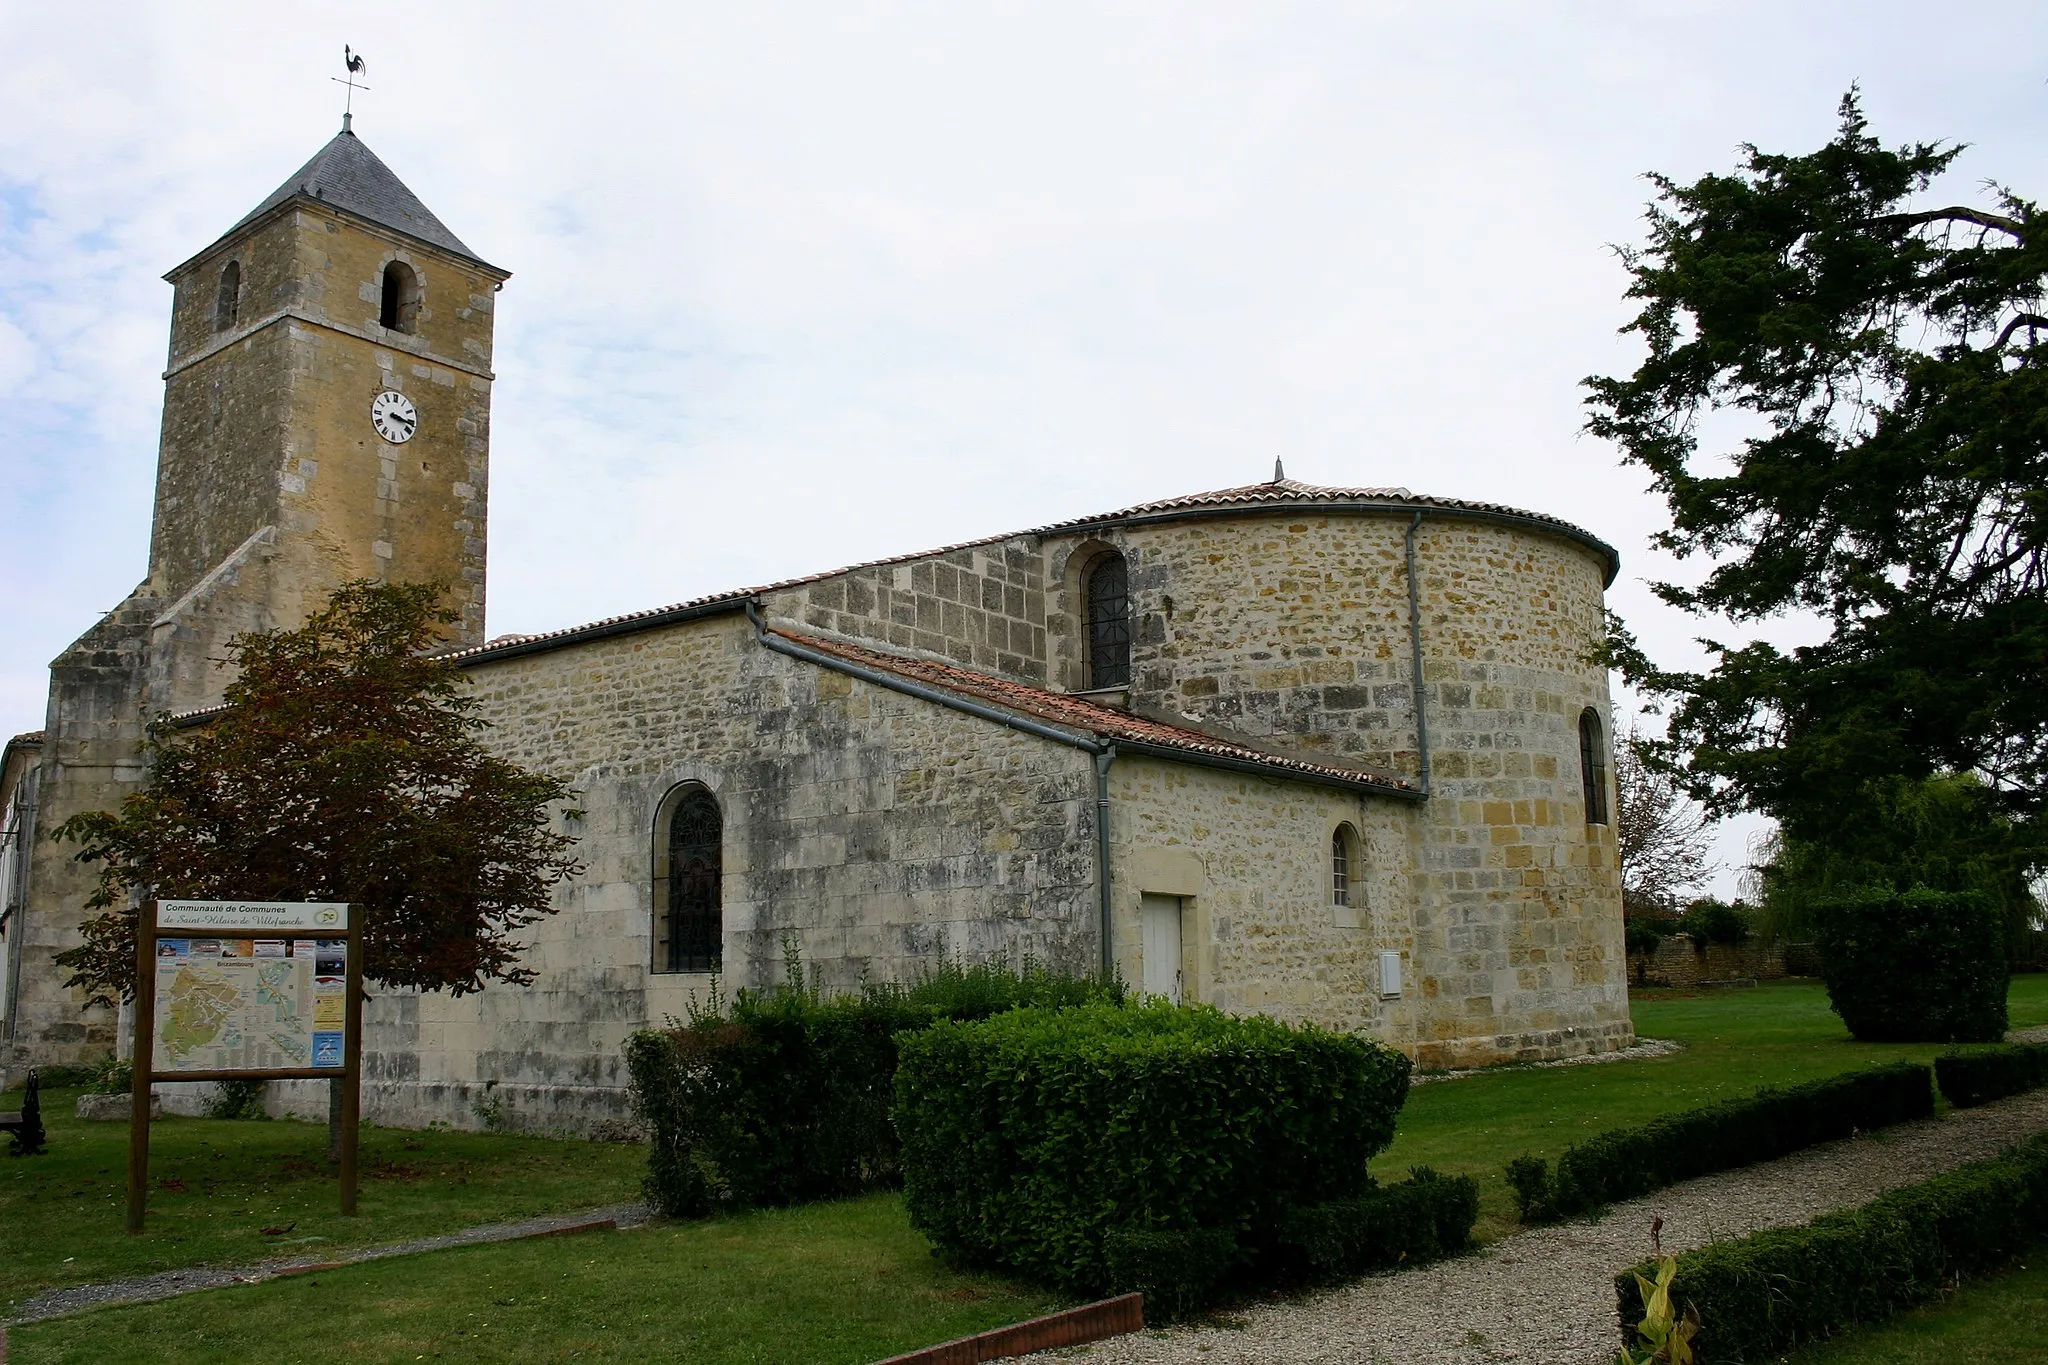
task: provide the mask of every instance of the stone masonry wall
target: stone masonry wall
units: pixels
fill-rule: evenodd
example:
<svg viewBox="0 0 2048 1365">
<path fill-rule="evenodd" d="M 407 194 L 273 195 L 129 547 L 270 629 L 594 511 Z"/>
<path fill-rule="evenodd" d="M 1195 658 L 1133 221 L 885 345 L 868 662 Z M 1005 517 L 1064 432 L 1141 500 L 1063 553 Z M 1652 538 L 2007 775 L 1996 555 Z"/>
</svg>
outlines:
<svg viewBox="0 0 2048 1365">
<path fill-rule="evenodd" d="M 1041 686 L 1047 685 L 1047 597 L 1042 550 L 1027 536 L 900 562 L 857 569 L 777 592 L 768 598 L 769 613 L 820 630 L 925 654 Z"/>
<path fill-rule="evenodd" d="M 1618 871 L 1611 827 L 1585 823 L 1579 776 L 1577 717 L 1590 705 L 1611 736 L 1606 671 L 1585 659 L 1601 628 L 1603 562 L 1565 537 L 1448 516 L 1425 518 L 1417 542 L 1433 794 L 1419 818 L 1414 883 L 1418 1054 L 1426 1065 L 1463 1065 L 1616 1046 L 1629 1036 Z M 1402 516 L 1265 516 L 1164 523 L 1103 536 L 1129 560 L 1134 631 L 1132 706 L 1415 774 L 1417 761 Z M 1049 577 L 1066 585 L 1063 561 L 1091 543 L 1078 536 L 1049 551 Z"/>
<path fill-rule="evenodd" d="M 1097 956 L 1093 768 L 1089 756 L 775 654 L 759 646 L 738 614 L 476 667 L 472 673 L 493 747 L 516 761 L 557 773 L 577 785 L 586 817 L 574 825 L 589 870 L 558 893 L 558 914 L 536 926 L 527 960 L 541 975 L 532 988 L 495 987 L 463 1000 L 404 992 L 378 996 L 367 1013 L 371 1092 L 384 1113 L 465 1121 L 487 1082 L 515 1122 L 572 1124 L 625 1114 L 621 1047 L 628 1032 L 683 1014 L 692 995 L 708 999 L 709 975 L 651 973 L 655 808 L 676 783 L 695 780 L 712 789 L 724 812 L 724 990 L 780 980 L 783 937 L 792 936 L 829 989 L 850 990 L 862 979 L 901 979 L 947 955 L 1017 959 L 1025 952 L 1063 968 L 1090 970 Z"/>
<path fill-rule="evenodd" d="M 1410 1052 L 1414 1043 L 1413 911 L 1416 822 L 1414 807 L 1403 801 L 1144 758 L 1120 757 L 1111 769 L 1114 933 L 1118 962 L 1126 981 L 1145 980 L 1139 899 L 1146 892 L 1182 897 L 1183 997 L 1240 1013 L 1267 1013 L 1284 1020 L 1373 1033 Z M 1333 905 L 1329 859 L 1332 837 L 1341 823 L 1350 823 L 1359 833 L 1363 866 L 1354 869 L 1351 903 L 1344 912 Z M 1404 995 L 1381 999 L 1378 954 L 1383 950 L 1403 953 Z"/>
<path fill-rule="evenodd" d="M 177 271 L 151 559 L 157 594 L 175 601 L 266 525 L 280 537 L 260 585 L 266 613 L 276 625 L 295 624 L 340 582 L 357 577 L 446 582 L 462 619 L 455 634 L 466 644 L 482 640 L 491 351 L 498 273 L 329 211 L 299 206 L 225 243 Z M 379 326 L 382 271 L 393 260 L 410 265 L 422 288 L 414 332 Z M 402 446 L 385 443 L 370 424 L 369 403 L 386 388 L 404 391 L 420 412 L 417 433 Z M 243 303 L 235 326 L 216 332 L 214 311 L 221 271 L 232 261 L 243 268 Z"/>
</svg>

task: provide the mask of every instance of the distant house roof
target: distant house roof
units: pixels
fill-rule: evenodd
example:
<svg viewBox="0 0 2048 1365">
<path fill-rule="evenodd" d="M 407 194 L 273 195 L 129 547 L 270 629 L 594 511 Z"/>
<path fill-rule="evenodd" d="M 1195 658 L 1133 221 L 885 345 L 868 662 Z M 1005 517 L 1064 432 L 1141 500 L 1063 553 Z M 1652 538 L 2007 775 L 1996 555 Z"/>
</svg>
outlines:
<svg viewBox="0 0 2048 1365">
<path fill-rule="evenodd" d="M 1228 737 L 1129 712 L 1080 696 L 1058 693 L 961 667 L 827 638 L 777 629 L 769 633 L 845 661 L 975 699 L 1058 726 L 1081 731 L 1101 739 L 1192 760 L 1223 759 L 1235 766 L 1250 766 L 1268 770 L 1275 776 L 1289 776 L 1414 796 L 1421 795 L 1419 786 L 1407 778 L 1359 765 L 1279 752 L 1256 746 L 1246 739 Z"/>
<path fill-rule="evenodd" d="M 222 237 L 222 241 L 291 199 L 302 198 L 337 209 L 494 270 L 451 232 L 356 135 L 344 129 Z"/>
<path fill-rule="evenodd" d="M 1401 488 L 1339 488 L 1279 481 L 1193 494 L 1141 504 L 1114 512 L 1062 521 L 1024 531 L 1010 532 L 854 565 L 615 616 L 550 632 L 504 636 L 447 655 L 464 665 L 537 653 L 596 639 L 657 628 L 700 617 L 737 610 L 763 594 L 791 589 L 858 570 L 889 566 L 1028 536 L 1043 536 L 1240 512 L 1362 510 L 1394 513 L 1443 512 L 1467 518 L 1520 525 L 1562 536 L 1593 550 L 1605 563 L 1605 581 L 1611 583 L 1619 569 L 1619 554 L 1605 542 L 1563 519 L 1497 504 L 1417 495 Z"/>
</svg>

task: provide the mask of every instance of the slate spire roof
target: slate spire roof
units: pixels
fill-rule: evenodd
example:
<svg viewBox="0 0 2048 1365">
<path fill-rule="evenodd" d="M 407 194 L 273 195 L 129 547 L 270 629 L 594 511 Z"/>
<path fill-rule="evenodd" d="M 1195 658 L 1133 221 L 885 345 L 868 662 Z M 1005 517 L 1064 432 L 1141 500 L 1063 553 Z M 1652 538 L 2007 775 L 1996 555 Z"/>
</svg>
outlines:
<svg viewBox="0 0 2048 1365">
<path fill-rule="evenodd" d="M 309 198 L 481 264 L 487 264 L 454 235 L 352 131 L 346 127 L 231 230 L 229 236 L 294 197 Z"/>
</svg>

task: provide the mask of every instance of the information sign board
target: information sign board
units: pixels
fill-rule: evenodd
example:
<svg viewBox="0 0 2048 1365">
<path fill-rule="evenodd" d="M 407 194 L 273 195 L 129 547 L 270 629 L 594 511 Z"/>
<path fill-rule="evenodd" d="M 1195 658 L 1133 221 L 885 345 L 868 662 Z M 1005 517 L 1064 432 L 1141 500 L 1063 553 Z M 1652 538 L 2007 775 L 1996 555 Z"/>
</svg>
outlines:
<svg viewBox="0 0 2048 1365">
<path fill-rule="evenodd" d="M 164 900 L 158 903 L 157 930 L 161 933 L 172 930 L 305 930 L 339 932 L 348 930 L 351 907 L 345 903 Z"/>
<path fill-rule="evenodd" d="M 157 937 L 155 952 L 154 1060 L 159 1073 L 249 1071 L 264 1072 L 305 1068 L 340 1070 L 343 1064 L 348 940 Z"/>
<path fill-rule="evenodd" d="M 355 1213 L 362 988 L 361 942 L 348 903 L 166 901 L 143 905 L 137 935 L 136 1022 L 128 1213 L 129 1231 L 142 1231 L 146 1209 L 150 1084 L 162 1080 L 327 1079 L 341 1082 L 341 1212 Z"/>
</svg>

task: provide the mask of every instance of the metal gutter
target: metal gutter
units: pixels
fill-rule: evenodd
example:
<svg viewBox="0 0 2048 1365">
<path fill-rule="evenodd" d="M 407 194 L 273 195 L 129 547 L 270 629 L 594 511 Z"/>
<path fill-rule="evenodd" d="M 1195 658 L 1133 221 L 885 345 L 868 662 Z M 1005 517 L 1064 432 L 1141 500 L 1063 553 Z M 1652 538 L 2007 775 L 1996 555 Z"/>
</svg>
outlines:
<svg viewBox="0 0 2048 1365">
<path fill-rule="evenodd" d="M 1417 509 L 1405 535 L 1406 574 L 1411 644 L 1412 688 L 1418 751 L 1420 799 L 1427 800 L 1430 794 L 1431 774 L 1420 627 L 1419 596 L 1415 538 L 1423 520 L 1423 510 Z"/>
<path fill-rule="evenodd" d="M 1119 752 L 1114 744 L 1105 747 L 1095 755 L 1099 904 L 1099 931 L 1101 943 L 1100 967 L 1105 981 L 1115 976 L 1114 946 L 1112 937 L 1113 903 L 1110 846 L 1110 817 L 1109 772 Z"/>
</svg>

